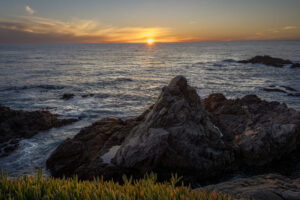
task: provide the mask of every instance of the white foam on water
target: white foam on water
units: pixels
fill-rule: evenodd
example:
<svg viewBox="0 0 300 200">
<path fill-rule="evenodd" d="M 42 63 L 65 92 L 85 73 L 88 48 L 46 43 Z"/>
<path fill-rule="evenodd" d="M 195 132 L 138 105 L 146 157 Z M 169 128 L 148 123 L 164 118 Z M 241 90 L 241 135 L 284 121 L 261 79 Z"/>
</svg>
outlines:
<svg viewBox="0 0 300 200">
<path fill-rule="evenodd" d="M 42 168 L 44 176 L 50 175 L 46 168 L 45 164 L 47 159 L 60 143 L 67 138 L 71 138 L 83 127 L 91 122 L 84 120 L 59 128 L 53 128 L 47 131 L 43 131 L 39 133 L 33 137 L 29 139 L 24 139 L 20 141 L 19 146 L 16 150 L 9 155 L 0 159 L 0 170 L 2 169 L 6 172 L 8 172 L 9 176 L 30 175 L 37 173 L 38 169 Z"/>
</svg>

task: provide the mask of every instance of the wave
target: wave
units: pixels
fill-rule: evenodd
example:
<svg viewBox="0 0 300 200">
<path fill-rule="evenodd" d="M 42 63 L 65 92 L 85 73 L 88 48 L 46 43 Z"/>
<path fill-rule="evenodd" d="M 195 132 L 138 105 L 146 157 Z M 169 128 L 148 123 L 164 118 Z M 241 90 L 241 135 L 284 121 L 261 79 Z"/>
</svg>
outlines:
<svg viewBox="0 0 300 200">
<path fill-rule="evenodd" d="M 12 86 L 1 88 L 0 91 L 9 91 L 14 90 L 18 91 L 21 90 L 34 89 L 38 89 L 55 90 L 59 90 L 65 88 L 65 86 L 57 85 L 49 85 L 45 84 L 47 85 L 36 85 L 20 86 Z"/>
</svg>

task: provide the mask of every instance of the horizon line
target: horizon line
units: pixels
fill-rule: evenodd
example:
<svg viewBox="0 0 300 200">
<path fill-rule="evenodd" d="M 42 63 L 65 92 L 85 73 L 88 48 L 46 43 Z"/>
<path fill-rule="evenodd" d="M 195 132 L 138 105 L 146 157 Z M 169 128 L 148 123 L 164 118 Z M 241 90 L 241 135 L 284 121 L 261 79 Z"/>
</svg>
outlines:
<svg viewBox="0 0 300 200">
<path fill-rule="evenodd" d="M 290 42 L 294 41 L 296 42 L 300 41 L 300 37 L 299 39 L 272 39 L 268 40 L 264 39 L 250 40 L 229 40 L 231 41 L 225 40 L 218 40 L 198 41 L 188 41 L 168 42 L 156 42 L 150 46 L 156 46 L 154 45 L 156 44 L 169 44 L 188 43 L 224 43 L 243 42 L 285 42 L 283 41 Z M 144 44 L 148 46 L 149 46 L 151 45 L 147 45 L 147 42 L 64 42 L 57 42 L 59 43 L 52 42 L 46 43 L 48 42 L 25 42 L 17 43 L 9 42 L 7 43 L 0 43 L 0 45 L 45 45 L 54 44 L 52 45 L 63 44 Z"/>
</svg>

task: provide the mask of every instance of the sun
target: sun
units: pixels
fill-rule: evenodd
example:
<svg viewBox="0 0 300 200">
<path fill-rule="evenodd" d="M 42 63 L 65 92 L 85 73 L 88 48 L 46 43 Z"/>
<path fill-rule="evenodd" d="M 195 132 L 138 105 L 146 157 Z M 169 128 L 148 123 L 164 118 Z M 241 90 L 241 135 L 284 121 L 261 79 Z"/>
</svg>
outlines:
<svg viewBox="0 0 300 200">
<path fill-rule="evenodd" d="M 147 42 L 148 45 L 152 45 L 154 42 L 154 40 L 152 39 L 148 39 Z"/>
</svg>

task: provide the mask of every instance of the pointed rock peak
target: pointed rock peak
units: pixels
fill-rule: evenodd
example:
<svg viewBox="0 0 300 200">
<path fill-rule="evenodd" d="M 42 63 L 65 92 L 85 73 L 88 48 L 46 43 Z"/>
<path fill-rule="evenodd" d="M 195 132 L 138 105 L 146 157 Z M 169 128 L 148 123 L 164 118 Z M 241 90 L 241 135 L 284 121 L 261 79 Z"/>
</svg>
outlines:
<svg viewBox="0 0 300 200">
<path fill-rule="evenodd" d="M 222 135 L 218 129 L 213 124 L 210 120 L 207 113 L 203 107 L 199 96 L 194 88 L 188 85 L 187 80 L 182 76 L 177 76 L 170 81 L 169 85 L 164 88 L 160 96 L 150 111 L 145 115 L 145 119 L 141 121 L 139 125 L 132 129 L 124 141 L 114 157 L 113 162 L 118 166 L 138 169 L 144 172 L 150 169 L 153 170 L 159 167 L 168 167 L 177 166 L 180 168 L 185 168 L 187 164 L 190 167 L 195 165 L 195 159 L 200 161 L 196 165 L 202 166 L 200 160 L 209 159 L 213 148 L 213 152 L 220 161 L 226 150 L 227 161 L 230 162 L 230 152 L 227 151 L 221 139 Z M 212 168 L 223 163 L 214 161 L 210 163 Z"/>
<path fill-rule="evenodd" d="M 169 82 L 168 87 L 173 88 L 177 87 L 181 90 L 182 90 L 186 89 L 187 85 L 187 81 L 185 77 L 180 75 L 179 75 L 175 77 L 170 81 L 170 84 Z"/>
</svg>

